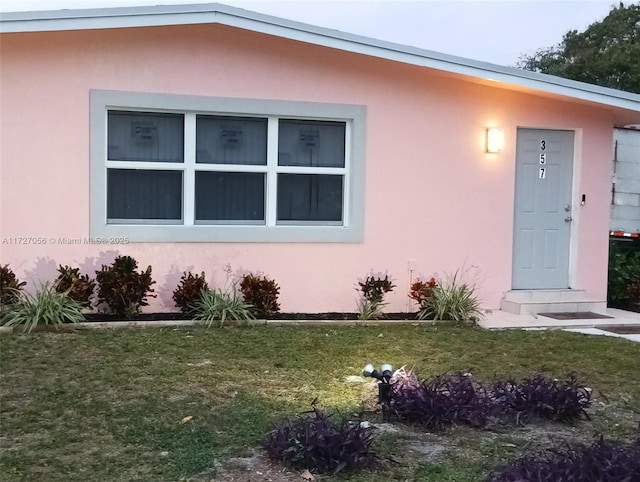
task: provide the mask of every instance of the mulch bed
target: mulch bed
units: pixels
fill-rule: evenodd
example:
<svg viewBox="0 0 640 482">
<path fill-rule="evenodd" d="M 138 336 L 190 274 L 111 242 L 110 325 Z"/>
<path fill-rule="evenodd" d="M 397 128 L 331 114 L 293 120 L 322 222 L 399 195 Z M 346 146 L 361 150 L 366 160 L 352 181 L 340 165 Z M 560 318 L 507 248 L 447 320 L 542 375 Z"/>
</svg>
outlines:
<svg viewBox="0 0 640 482">
<path fill-rule="evenodd" d="M 142 321 L 157 321 L 190 320 L 194 318 L 179 312 L 167 312 L 165 313 L 142 313 L 129 320 L 125 319 L 121 316 L 117 315 L 101 313 L 88 313 L 84 315 L 86 322 L 119 322 Z M 325 313 L 280 313 L 266 318 L 269 320 L 298 320 L 303 321 L 326 320 L 358 320 L 358 313 L 330 312 Z M 385 313 L 379 320 L 413 320 L 417 319 L 417 313 Z"/>
</svg>

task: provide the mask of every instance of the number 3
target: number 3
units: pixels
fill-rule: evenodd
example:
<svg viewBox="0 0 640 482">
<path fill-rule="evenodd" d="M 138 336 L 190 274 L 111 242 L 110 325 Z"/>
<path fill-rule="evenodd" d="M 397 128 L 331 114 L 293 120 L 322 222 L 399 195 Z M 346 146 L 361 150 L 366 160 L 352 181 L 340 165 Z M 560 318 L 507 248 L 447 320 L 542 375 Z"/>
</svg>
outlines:
<svg viewBox="0 0 640 482">
<path fill-rule="evenodd" d="M 543 150 L 543 152 L 546 148 L 546 142 L 545 140 L 541 140 L 540 145 L 540 150 Z"/>
</svg>

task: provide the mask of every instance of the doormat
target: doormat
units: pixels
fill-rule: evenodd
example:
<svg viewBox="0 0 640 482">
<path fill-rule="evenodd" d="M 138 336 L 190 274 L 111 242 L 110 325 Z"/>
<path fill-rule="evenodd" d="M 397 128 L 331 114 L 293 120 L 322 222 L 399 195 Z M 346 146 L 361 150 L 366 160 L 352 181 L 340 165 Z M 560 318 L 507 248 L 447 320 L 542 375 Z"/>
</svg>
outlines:
<svg viewBox="0 0 640 482">
<path fill-rule="evenodd" d="M 559 320 L 589 319 L 609 319 L 613 318 L 613 317 L 600 314 L 592 312 L 559 312 L 557 313 L 538 313 L 539 316 L 543 316 Z"/>
<path fill-rule="evenodd" d="M 618 334 L 640 334 L 640 325 L 636 325 L 626 326 L 623 325 L 619 326 L 609 326 L 599 327 L 599 329 L 610 332 Z"/>
</svg>

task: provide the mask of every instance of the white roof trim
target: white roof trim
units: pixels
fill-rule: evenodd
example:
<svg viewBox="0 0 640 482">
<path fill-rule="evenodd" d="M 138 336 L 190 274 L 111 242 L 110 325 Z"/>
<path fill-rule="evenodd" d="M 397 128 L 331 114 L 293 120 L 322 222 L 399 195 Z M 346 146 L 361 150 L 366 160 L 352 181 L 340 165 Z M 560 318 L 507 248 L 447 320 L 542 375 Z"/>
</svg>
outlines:
<svg viewBox="0 0 640 482">
<path fill-rule="evenodd" d="M 155 6 L 3 13 L 0 19 L 0 33 L 76 30 L 216 23 L 356 53 L 487 80 L 499 82 L 610 106 L 640 112 L 640 95 L 543 74 L 473 60 L 328 29 L 214 3 L 207 4 Z"/>
</svg>

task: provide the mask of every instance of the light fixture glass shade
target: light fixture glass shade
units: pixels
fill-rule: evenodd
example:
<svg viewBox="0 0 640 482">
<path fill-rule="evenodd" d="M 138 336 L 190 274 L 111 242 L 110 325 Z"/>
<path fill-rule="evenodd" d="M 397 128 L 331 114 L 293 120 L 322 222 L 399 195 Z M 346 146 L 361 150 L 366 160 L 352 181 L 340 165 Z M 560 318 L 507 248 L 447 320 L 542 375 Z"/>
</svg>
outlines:
<svg viewBox="0 0 640 482">
<path fill-rule="evenodd" d="M 384 372 L 388 371 L 392 373 L 393 373 L 393 368 L 391 364 L 384 364 L 381 366 L 381 370 L 384 374 Z"/>
<path fill-rule="evenodd" d="M 363 376 L 366 377 L 371 377 L 373 372 L 375 371 L 375 367 L 371 364 L 368 364 L 364 367 L 363 372 Z"/>
<path fill-rule="evenodd" d="M 494 153 L 501 152 L 504 147 L 504 135 L 502 130 L 493 126 L 492 128 L 487 128 L 486 143 L 486 151 L 490 153 Z"/>
</svg>

